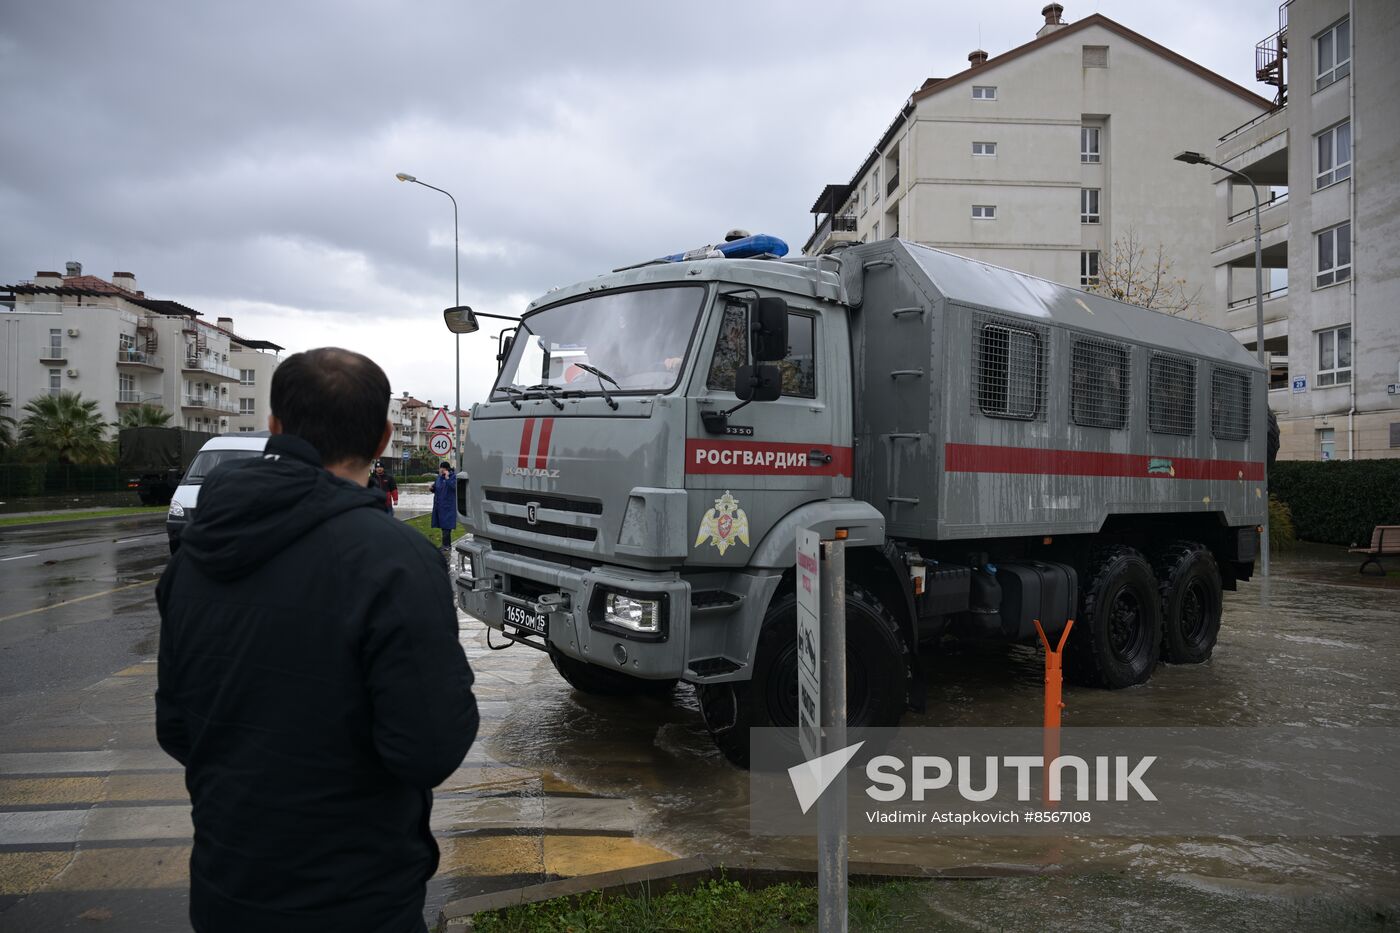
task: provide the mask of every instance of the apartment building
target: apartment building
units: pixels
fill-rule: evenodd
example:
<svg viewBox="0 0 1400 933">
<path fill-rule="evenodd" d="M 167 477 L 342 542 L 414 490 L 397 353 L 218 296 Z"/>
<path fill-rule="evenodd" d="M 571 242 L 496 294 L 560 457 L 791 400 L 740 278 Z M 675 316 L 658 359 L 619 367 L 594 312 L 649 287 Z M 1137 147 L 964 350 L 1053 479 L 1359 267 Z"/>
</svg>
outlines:
<svg viewBox="0 0 1400 933">
<path fill-rule="evenodd" d="M 819 255 L 855 243 L 897 236 L 1070 285 L 1087 286 L 1098 281 L 1102 256 L 1130 234 L 1154 255 L 1159 244 L 1190 292 L 1209 300 L 1214 290 L 1212 195 L 1191 167 L 1171 161 L 1177 151 L 1212 145 L 1219 134 L 1270 109 L 1271 102 L 1100 14 L 1065 23 L 1060 3 L 1042 8 L 1043 23 L 1032 41 L 994 57 L 979 49 L 968 56 L 969 67 L 947 78 L 930 78 L 911 96 L 848 183 L 827 185 L 813 205 L 814 231 L 803 250 Z"/>
<path fill-rule="evenodd" d="M 176 301 L 147 298 L 130 272 L 115 272 L 110 281 L 82 273 L 81 263 L 69 262 L 65 273 L 39 271 L 32 281 L 1 287 L 10 293 L 0 305 L 0 388 L 9 394 L 17 411 L 30 399 L 44 393 L 81 392 L 84 398 L 95 400 L 104 419 L 116 423 L 122 411 L 146 403 L 172 412 L 172 425 L 213 432 L 265 427 L 266 389 L 280 346 L 239 337 L 229 328 L 203 320 L 199 312 Z M 241 369 L 264 375 L 250 377 L 261 384 L 261 395 L 243 390 Z M 254 401 L 247 419 L 240 415 L 245 395 Z M 264 411 L 262 424 L 253 426 L 257 410 Z"/>
<path fill-rule="evenodd" d="M 236 393 L 237 413 L 230 419 L 228 431 L 253 432 L 267 429 L 270 410 L 270 384 L 273 373 L 280 362 L 280 353 L 284 348 L 269 341 L 245 338 L 237 335 L 231 318 L 221 316 L 217 321 L 217 328 L 228 336 L 230 345 L 230 367 L 238 372 L 237 388 L 230 390 Z"/>
<path fill-rule="evenodd" d="M 1245 175 L 1259 189 L 1263 279 L 1264 346 L 1271 361 L 1270 405 L 1280 419 L 1282 458 L 1319 460 L 1400 456 L 1400 193 L 1400 69 L 1394 53 L 1400 40 L 1400 4 L 1384 0 L 1294 0 L 1281 6 L 1276 31 L 1255 45 L 1256 75 L 1277 92 L 1272 110 L 1225 133 L 1207 153 L 1213 161 Z M 1215 265 L 1221 301 L 1210 309 L 1209 322 L 1231 330 L 1247 347 L 1257 348 L 1253 193 L 1245 180 L 1211 168 L 1216 196 Z"/>
</svg>

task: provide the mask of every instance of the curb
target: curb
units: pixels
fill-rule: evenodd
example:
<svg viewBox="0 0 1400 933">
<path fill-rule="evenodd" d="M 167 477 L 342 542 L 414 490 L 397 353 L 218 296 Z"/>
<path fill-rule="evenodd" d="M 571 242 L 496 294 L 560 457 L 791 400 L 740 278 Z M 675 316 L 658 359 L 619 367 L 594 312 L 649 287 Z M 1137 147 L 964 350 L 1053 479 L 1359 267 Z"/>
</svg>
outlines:
<svg viewBox="0 0 1400 933">
<path fill-rule="evenodd" d="M 689 890 L 703 881 L 722 876 L 752 889 L 785 882 L 815 882 L 818 868 L 816 859 L 767 859 L 741 855 L 730 857 L 706 856 L 680 859 L 643 866 L 579 876 L 508 889 L 449 902 L 441 909 L 435 928 L 438 933 L 465 933 L 474 929 L 473 916 L 478 913 L 595 892 L 605 896 L 636 896 L 664 883 L 666 889 Z M 851 881 L 872 882 L 903 880 L 976 880 L 1039 875 L 1059 872 L 1057 866 L 973 865 L 944 870 L 905 864 L 850 861 L 847 873 Z"/>
<path fill-rule="evenodd" d="M 0 527 L 0 534 L 10 530 L 55 527 L 60 527 L 104 521 L 113 521 L 164 522 L 169 513 L 165 511 L 150 513 L 135 513 L 126 515 L 78 517 L 45 521 L 37 521 L 11 524 Z M 6 517 L 0 514 L 0 519 Z"/>
</svg>

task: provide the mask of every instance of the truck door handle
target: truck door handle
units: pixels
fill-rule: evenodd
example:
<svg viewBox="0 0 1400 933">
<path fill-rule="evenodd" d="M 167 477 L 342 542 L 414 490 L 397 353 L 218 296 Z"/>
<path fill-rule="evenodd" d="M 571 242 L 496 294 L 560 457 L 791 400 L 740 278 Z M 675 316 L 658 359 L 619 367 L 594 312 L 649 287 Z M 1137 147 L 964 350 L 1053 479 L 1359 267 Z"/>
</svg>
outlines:
<svg viewBox="0 0 1400 933">
<path fill-rule="evenodd" d="M 812 449 L 808 455 L 809 464 L 816 463 L 826 465 L 831 463 L 833 459 L 832 455 L 819 449 Z"/>
</svg>

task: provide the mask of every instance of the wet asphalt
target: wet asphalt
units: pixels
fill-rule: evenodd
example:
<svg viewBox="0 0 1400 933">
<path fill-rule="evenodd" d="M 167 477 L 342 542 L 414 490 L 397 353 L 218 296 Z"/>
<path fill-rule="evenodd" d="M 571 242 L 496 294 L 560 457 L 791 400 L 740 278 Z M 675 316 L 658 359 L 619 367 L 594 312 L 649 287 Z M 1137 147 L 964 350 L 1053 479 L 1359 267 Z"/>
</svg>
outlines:
<svg viewBox="0 0 1400 933">
<path fill-rule="evenodd" d="M 156 746 L 151 718 L 158 626 L 152 589 L 169 555 L 162 521 L 143 518 L 0 530 L 0 930 L 184 930 L 190 829 L 181 772 Z M 555 675 L 545 655 L 523 648 L 493 651 L 479 622 L 461 615 L 462 643 L 477 673 L 483 732 L 462 768 L 438 790 L 433 825 L 443 851 L 442 866 L 429 891 L 428 918 L 451 898 L 527 883 L 702 854 L 811 857 L 809 841 L 753 838 L 748 832 L 747 778 L 723 762 L 703 730 L 692 689 L 683 686 L 666 700 L 614 700 L 577 695 Z M 852 858 L 996 872 L 1053 869 L 1084 880 L 1047 891 L 1043 882 L 1009 881 L 1000 888 L 940 885 L 936 912 L 957 929 L 1191 929 L 1242 926 L 1236 917 L 1287 918 L 1294 929 L 1365 928 L 1394 913 L 1400 893 L 1400 846 L 1395 838 L 1069 840 L 946 837 L 932 840 L 856 839 Z M 1149 685 L 1115 693 L 1067 688 L 1065 725 L 1400 725 L 1400 579 L 1357 579 L 1352 560 L 1334 549 L 1306 548 L 1277 560 L 1273 580 L 1245 584 L 1227 599 L 1226 620 L 1215 657 L 1205 665 L 1159 668 Z M 926 653 L 931 685 L 928 712 L 905 719 L 912 725 L 1034 725 L 1040 718 L 1041 666 L 1036 651 L 1014 648 Z"/>
</svg>

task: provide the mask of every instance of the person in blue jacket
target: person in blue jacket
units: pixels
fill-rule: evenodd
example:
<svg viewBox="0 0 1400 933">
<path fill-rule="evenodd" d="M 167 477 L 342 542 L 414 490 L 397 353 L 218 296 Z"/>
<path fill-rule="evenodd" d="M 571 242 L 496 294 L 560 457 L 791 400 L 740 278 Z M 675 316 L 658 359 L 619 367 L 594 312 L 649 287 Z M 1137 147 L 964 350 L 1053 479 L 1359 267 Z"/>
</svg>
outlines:
<svg viewBox="0 0 1400 933">
<path fill-rule="evenodd" d="M 442 542 L 441 549 L 446 553 L 450 548 L 453 532 L 457 523 L 456 494 L 456 474 L 450 463 L 444 460 L 439 466 L 439 475 L 432 483 L 433 505 L 430 526 L 442 530 Z"/>
</svg>

